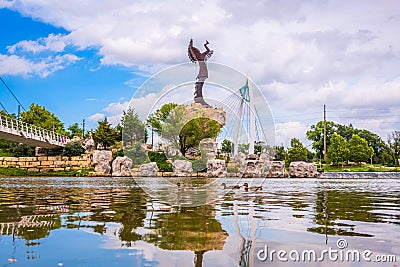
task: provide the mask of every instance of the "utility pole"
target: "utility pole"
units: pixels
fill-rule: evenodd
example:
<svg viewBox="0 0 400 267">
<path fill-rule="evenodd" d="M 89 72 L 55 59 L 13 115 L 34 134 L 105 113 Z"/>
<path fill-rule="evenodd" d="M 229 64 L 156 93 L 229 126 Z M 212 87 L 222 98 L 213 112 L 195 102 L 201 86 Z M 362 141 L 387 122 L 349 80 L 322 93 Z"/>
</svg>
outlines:
<svg viewBox="0 0 400 267">
<path fill-rule="evenodd" d="M 153 127 L 151 127 L 151 145 L 153 152 L 154 150 L 154 134 Z"/>
<path fill-rule="evenodd" d="M 82 126 L 83 127 L 82 130 L 82 137 L 84 140 L 85 132 L 85 119 L 83 119 Z"/>
<path fill-rule="evenodd" d="M 21 109 L 21 105 L 19 103 L 18 108 L 17 120 L 20 120 L 20 116 L 21 112 L 20 107 Z"/>
<path fill-rule="evenodd" d="M 327 149 L 326 144 L 326 107 L 324 103 L 324 131 L 323 135 L 324 149 L 324 160 L 326 160 Z"/>
</svg>

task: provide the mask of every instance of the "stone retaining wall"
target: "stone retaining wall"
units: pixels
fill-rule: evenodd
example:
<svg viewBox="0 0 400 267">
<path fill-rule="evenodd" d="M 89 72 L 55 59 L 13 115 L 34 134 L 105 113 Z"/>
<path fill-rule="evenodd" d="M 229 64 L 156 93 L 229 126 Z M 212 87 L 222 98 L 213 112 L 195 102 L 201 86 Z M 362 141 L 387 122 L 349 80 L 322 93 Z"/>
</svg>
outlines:
<svg viewBox="0 0 400 267">
<path fill-rule="evenodd" d="M 50 156 L 28 157 L 0 157 L 0 167 L 8 168 L 9 167 L 14 168 L 18 168 L 30 171 L 37 171 L 44 172 L 53 171 L 74 170 L 86 168 L 92 168 L 94 165 L 90 154 L 85 154 L 81 156 L 68 157 L 60 156 Z"/>
</svg>

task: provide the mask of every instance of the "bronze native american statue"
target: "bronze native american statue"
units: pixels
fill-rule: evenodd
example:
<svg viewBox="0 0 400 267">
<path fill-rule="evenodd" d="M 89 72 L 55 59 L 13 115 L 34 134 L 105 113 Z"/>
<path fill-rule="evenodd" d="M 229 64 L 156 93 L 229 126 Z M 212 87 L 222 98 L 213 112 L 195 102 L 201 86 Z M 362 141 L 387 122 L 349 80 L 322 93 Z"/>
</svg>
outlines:
<svg viewBox="0 0 400 267">
<path fill-rule="evenodd" d="M 202 54 L 199 49 L 193 46 L 193 40 L 191 39 L 189 43 L 188 50 L 188 55 L 190 60 L 194 63 L 199 62 L 199 72 L 196 78 L 198 80 L 195 84 L 194 102 L 199 103 L 205 106 L 209 106 L 204 100 L 203 98 L 202 89 L 205 81 L 208 77 L 208 72 L 206 64 L 207 59 L 211 57 L 213 53 L 213 51 L 209 49 L 207 45 L 210 43 L 206 40 L 204 46 L 206 50 Z"/>
</svg>

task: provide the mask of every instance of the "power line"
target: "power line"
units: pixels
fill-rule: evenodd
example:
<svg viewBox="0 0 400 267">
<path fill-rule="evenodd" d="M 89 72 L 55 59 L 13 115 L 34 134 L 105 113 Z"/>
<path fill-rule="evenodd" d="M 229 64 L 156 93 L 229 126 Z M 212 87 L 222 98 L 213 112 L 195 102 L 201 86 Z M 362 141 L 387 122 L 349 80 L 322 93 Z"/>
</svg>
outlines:
<svg viewBox="0 0 400 267">
<path fill-rule="evenodd" d="M 274 118 L 279 118 L 294 117 L 307 115 L 318 114 L 321 112 L 313 112 L 311 113 L 295 114 L 295 115 L 279 116 L 274 116 Z"/>
<path fill-rule="evenodd" d="M 356 109 L 358 108 L 342 109 L 330 109 L 326 111 L 333 111 L 341 113 L 346 113 L 350 111 L 375 111 L 380 110 L 384 111 L 399 110 L 400 108 L 400 107 L 394 107 L 390 108 L 364 108 Z"/>
<path fill-rule="evenodd" d="M 310 125 L 304 125 L 289 127 L 284 127 L 276 126 L 275 128 L 276 130 L 280 129 L 279 130 L 283 129 L 287 129 L 300 128 L 305 128 L 303 127 L 307 128 L 311 126 L 312 124 Z"/>
<path fill-rule="evenodd" d="M 26 110 L 22 104 L 20 102 L 17 97 L 16 97 L 12 91 L 5 82 L 2 78 L 1 76 L 0 79 L 11 94 L 17 102 L 23 109 L 25 112 Z"/>
<path fill-rule="evenodd" d="M 367 115 L 365 116 L 327 116 L 330 118 L 373 118 L 388 117 L 387 115 L 370 115 L 372 116 Z"/>
<path fill-rule="evenodd" d="M 387 124 L 385 123 L 390 124 L 400 124 L 400 121 L 380 121 L 376 122 L 354 122 L 354 124 L 374 124 L 383 123 Z"/>
<path fill-rule="evenodd" d="M 313 121 L 321 118 L 318 117 L 316 118 L 311 118 L 300 120 L 295 120 L 295 122 L 306 121 Z M 278 123 L 286 123 L 284 122 L 275 122 Z"/>
</svg>

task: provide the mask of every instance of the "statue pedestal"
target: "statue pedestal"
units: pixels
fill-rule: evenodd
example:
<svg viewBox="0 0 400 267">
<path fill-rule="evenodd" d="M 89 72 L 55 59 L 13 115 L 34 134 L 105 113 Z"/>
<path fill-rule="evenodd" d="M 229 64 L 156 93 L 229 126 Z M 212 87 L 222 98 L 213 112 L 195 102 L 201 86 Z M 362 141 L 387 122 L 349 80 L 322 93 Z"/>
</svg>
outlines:
<svg viewBox="0 0 400 267">
<path fill-rule="evenodd" d="M 190 119 L 200 118 L 198 117 L 208 118 L 214 120 L 219 124 L 222 126 L 224 126 L 226 122 L 226 112 L 221 108 L 214 108 L 210 106 L 204 106 L 200 103 L 194 103 L 186 106 L 186 117 Z"/>
</svg>

